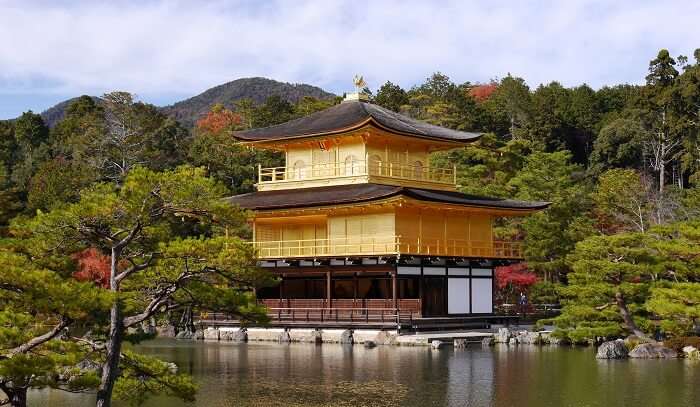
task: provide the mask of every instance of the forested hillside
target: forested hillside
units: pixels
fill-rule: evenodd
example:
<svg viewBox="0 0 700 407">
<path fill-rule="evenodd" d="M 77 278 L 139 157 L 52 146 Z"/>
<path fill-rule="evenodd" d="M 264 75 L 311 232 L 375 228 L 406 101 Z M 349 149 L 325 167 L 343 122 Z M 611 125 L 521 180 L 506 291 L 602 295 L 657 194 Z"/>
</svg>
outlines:
<svg viewBox="0 0 700 407">
<path fill-rule="evenodd" d="M 477 144 L 432 157 L 434 166 L 451 162 L 458 164 L 460 189 L 467 193 L 552 202 L 551 208 L 536 215 L 498 224 L 500 238 L 524 241 L 528 268 L 520 272 L 536 274 L 536 284 L 518 288 L 531 290 L 532 301 L 562 301 L 565 311 L 554 323 L 571 338 L 620 335 L 626 332 L 648 333 L 659 329 L 681 335 L 692 331 L 700 314 L 700 188 L 700 50 L 692 58 L 671 56 L 663 49 L 651 60 L 642 85 L 619 84 L 595 90 L 586 85 L 565 87 L 555 81 L 531 89 L 523 78 L 508 76 L 488 84 L 455 83 L 440 72 L 408 90 L 387 81 L 370 97 L 374 103 L 441 126 L 486 133 Z M 196 97 L 163 109 L 133 100 L 130 94 L 114 92 L 100 98 L 80 97 L 68 107 L 64 118 L 50 129 L 39 115 L 29 112 L 12 122 L 0 122 L 0 220 L 4 234 L 11 219 L 51 210 L 79 200 L 79 191 L 98 182 L 122 183 L 135 167 L 163 171 L 185 164 L 202 167 L 232 193 L 251 191 L 255 165 L 272 166 L 282 164 L 279 155 L 241 148 L 230 135 L 233 130 L 265 126 L 301 117 L 339 102 L 322 90 L 304 85 L 267 86 L 268 80 L 254 78 L 225 84 Z"/>
<path fill-rule="evenodd" d="M 270 97 L 277 96 L 286 102 L 297 103 L 305 97 L 311 97 L 317 99 L 331 99 L 336 96 L 320 88 L 304 84 L 292 84 L 259 77 L 255 78 L 242 78 L 211 88 L 196 96 L 162 108 L 164 113 L 174 118 L 183 124 L 190 127 L 215 104 L 220 104 L 228 108 L 234 108 L 235 102 L 245 99 L 257 104 L 261 104 Z"/>
<path fill-rule="evenodd" d="M 212 106 L 219 104 L 233 109 L 235 102 L 242 100 L 249 100 L 256 104 L 264 103 L 269 97 L 275 96 L 286 102 L 297 103 L 305 97 L 311 97 L 317 99 L 332 99 L 336 96 L 317 87 L 305 84 L 292 84 L 259 77 L 253 78 L 241 78 L 209 89 L 196 96 L 159 108 L 162 112 L 178 121 L 186 127 L 191 128 L 197 120 L 207 113 Z M 44 123 L 50 128 L 62 120 L 68 107 L 78 99 L 77 97 L 59 103 L 41 113 Z M 100 98 L 93 97 L 98 103 Z"/>
</svg>

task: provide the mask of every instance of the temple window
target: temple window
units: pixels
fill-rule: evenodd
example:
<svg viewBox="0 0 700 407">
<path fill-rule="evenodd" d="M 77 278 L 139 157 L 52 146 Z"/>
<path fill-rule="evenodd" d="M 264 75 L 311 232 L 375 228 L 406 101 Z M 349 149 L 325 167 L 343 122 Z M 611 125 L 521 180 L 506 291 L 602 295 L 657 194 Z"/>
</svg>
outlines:
<svg viewBox="0 0 700 407">
<path fill-rule="evenodd" d="M 369 161 L 370 169 L 370 173 L 374 175 L 384 175 L 382 169 L 383 171 L 383 165 L 382 160 L 380 156 L 375 154 L 375 155 L 370 156 Z"/>
<path fill-rule="evenodd" d="M 356 156 L 350 155 L 345 158 L 344 163 L 344 175 L 356 175 L 360 174 L 360 163 Z"/>
<path fill-rule="evenodd" d="M 413 175 L 415 179 L 419 179 L 423 178 L 423 174 L 424 168 L 423 163 L 420 161 L 415 161 L 412 166 L 413 168 Z"/>
<path fill-rule="evenodd" d="M 293 165 L 292 179 L 302 179 L 306 178 L 306 166 L 303 160 L 297 160 Z"/>
</svg>

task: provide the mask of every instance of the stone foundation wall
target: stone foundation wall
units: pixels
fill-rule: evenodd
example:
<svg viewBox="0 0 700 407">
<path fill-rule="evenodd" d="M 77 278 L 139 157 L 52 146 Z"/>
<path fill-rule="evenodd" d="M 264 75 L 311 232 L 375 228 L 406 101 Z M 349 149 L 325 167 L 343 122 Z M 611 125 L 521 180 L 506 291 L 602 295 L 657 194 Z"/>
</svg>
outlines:
<svg viewBox="0 0 700 407">
<path fill-rule="evenodd" d="M 295 328 L 288 329 L 282 328 L 219 328 L 210 327 L 197 331 L 194 335 L 194 339 L 200 339 L 212 341 L 261 341 L 274 342 L 323 343 L 363 344 L 370 342 L 381 345 L 390 344 L 396 344 L 397 332 L 393 330 L 382 331 L 372 330 L 327 329 Z"/>
</svg>

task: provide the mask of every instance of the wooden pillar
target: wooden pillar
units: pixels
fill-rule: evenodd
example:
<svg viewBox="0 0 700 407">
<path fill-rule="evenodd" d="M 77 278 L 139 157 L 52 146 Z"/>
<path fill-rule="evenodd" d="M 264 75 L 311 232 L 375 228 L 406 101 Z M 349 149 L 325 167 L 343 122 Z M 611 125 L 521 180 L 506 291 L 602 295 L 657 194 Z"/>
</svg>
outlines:
<svg viewBox="0 0 700 407">
<path fill-rule="evenodd" d="M 392 290 L 393 309 L 398 309 L 397 287 L 397 281 L 396 270 L 394 270 L 391 274 Z"/>
<path fill-rule="evenodd" d="M 353 273 L 353 299 L 356 300 L 357 300 L 358 294 L 358 278 L 357 273 Z"/>
<path fill-rule="evenodd" d="M 418 278 L 419 298 L 420 302 L 420 306 L 419 315 L 421 316 L 423 315 L 424 299 L 424 289 L 423 284 L 424 286 L 422 271 L 421 274 Z"/>
<path fill-rule="evenodd" d="M 331 272 L 329 271 L 327 272 L 326 273 L 326 292 L 327 290 L 326 296 L 328 307 L 328 308 L 332 308 L 331 304 L 332 298 L 332 285 Z"/>
<path fill-rule="evenodd" d="M 284 296 L 285 276 L 285 274 L 282 274 L 282 278 L 280 283 L 279 292 L 279 300 L 278 305 L 279 307 L 283 307 L 282 300 L 283 302 Z"/>
</svg>

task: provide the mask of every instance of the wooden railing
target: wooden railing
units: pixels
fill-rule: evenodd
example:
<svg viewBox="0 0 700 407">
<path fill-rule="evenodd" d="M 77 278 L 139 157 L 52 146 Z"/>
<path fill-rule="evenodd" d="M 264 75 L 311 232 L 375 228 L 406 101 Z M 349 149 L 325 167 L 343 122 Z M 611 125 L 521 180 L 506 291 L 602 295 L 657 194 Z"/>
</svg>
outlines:
<svg viewBox="0 0 700 407">
<path fill-rule="evenodd" d="M 357 161 L 349 162 L 315 164 L 298 168 L 290 167 L 278 167 L 264 168 L 258 167 L 258 184 L 321 179 L 368 175 L 418 181 L 424 181 L 441 184 L 456 185 L 456 168 L 444 168 L 410 165 L 389 162 Z"/>
<path fill-rule="evenodd" d="M 339 322 L 362 323 L 410 323 L 421 316 L 421 299 L 398 299 L 395 307 L 392 299 L 335 299 L 331 300 L 319 299 L 263 299 L 258 301 L 268 309 L 268 316 L 272 322 L 307 322 L 330 323 Z M 222 323 L 236 321 L 235 317 L 222 313 L 209 313 L 203 312 L 198 317 L 199 322 L 217 322 Z"/>
<path fill-rule="evenodd" d="M 335 238 L 319 239 L 272 241 L 267 241 L 255 242 L 255 246 L 258 252 L 258 257 L 263 258 L 294 257 L 352 255 L 395 254 L 399 254 L 399 244 L 396 236 L 365 236 L 354 238 Z"/>
<path fill-rule="evenodd" d="M 395 307 L 392 299 L 334 299 L 330 300 L 320 299 L 266 299 L 259 301 L 268 307 L 268 316 L 274 321 L 307 322 L 361 322 L 368 323 L 407 322 L 420 317 L 421 309 L 420 299 L 397 299 Z"/>
<path fill-rule="evenodd" d="M 520 242 L 449 239 L 405 238 L 398 236 L 360 236 L 358 237 L 294 240 L 270 241 L 259 241 L 254 243 L 259 258 L 286 258 L 361 255 L 381 255 L 402 254 L 497 258 L 522 258 L 522 251 Z"/>
</svg>

